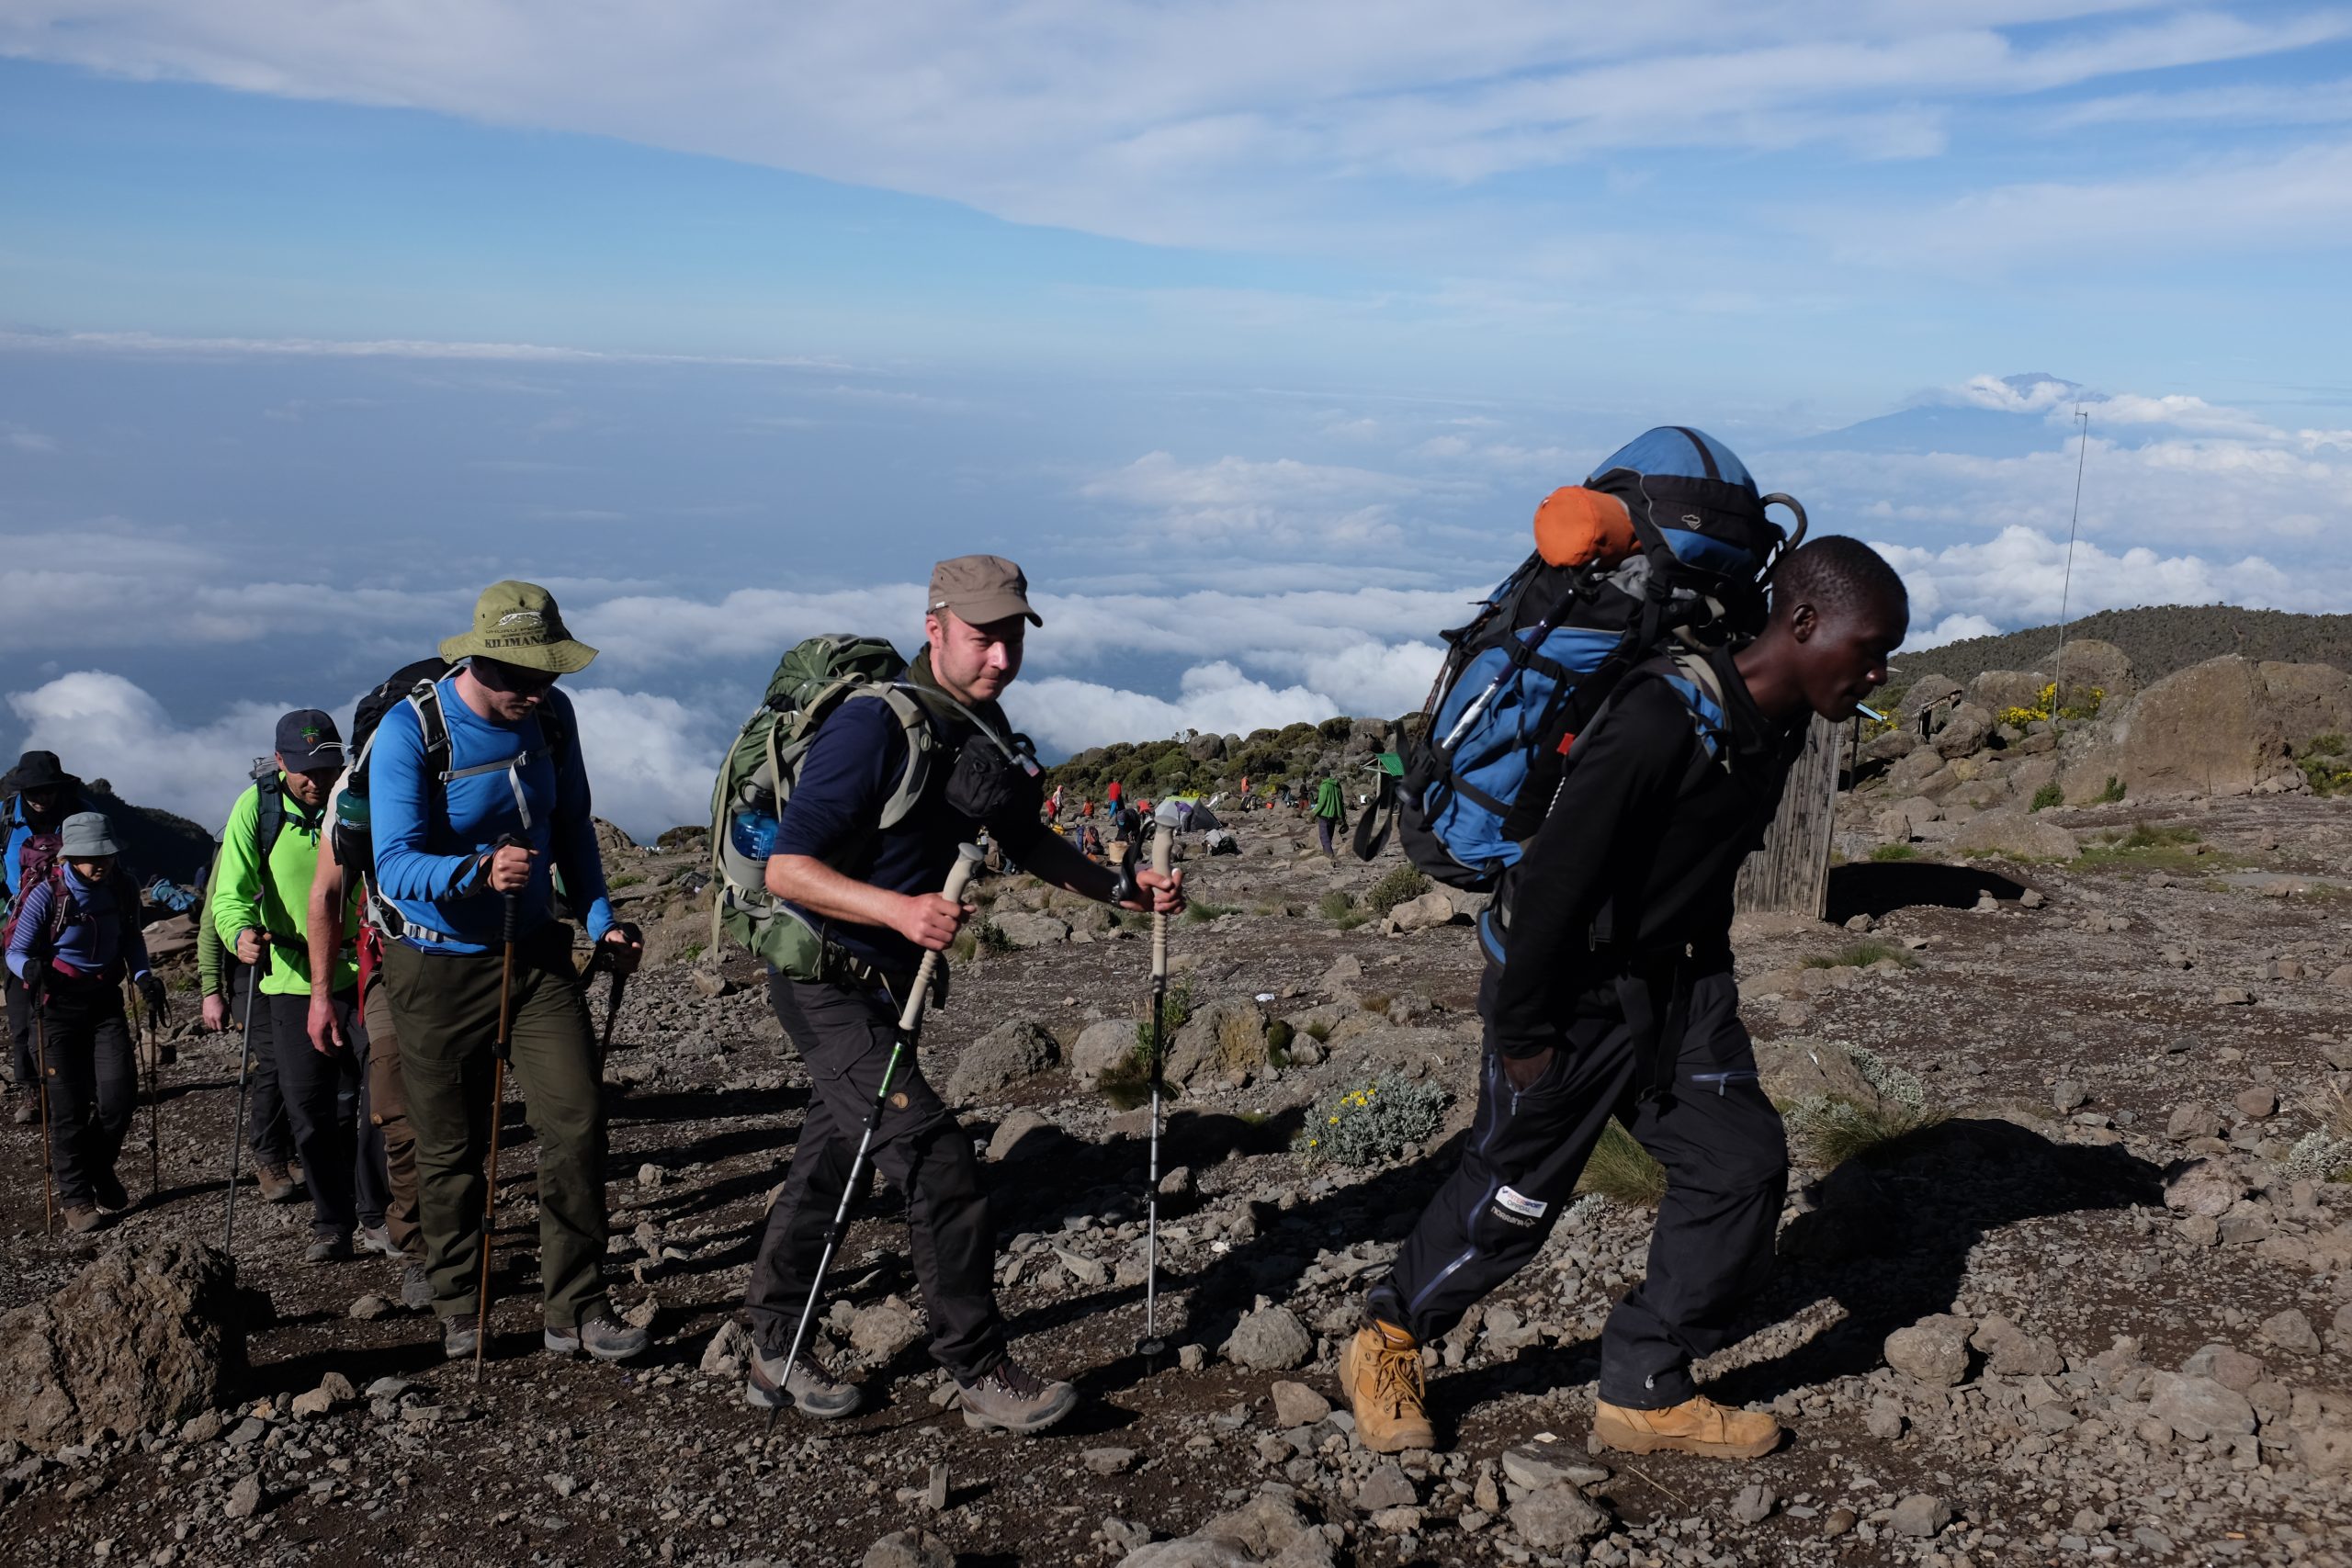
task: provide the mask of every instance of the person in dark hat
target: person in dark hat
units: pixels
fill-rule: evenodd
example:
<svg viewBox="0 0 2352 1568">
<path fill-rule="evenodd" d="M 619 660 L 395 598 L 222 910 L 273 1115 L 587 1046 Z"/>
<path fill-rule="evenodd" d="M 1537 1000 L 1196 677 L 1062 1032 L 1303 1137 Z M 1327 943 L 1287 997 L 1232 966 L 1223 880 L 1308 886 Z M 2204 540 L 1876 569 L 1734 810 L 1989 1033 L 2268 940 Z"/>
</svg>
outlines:
<svg viewBox="0 0 2352 1568">
<path fill-rule="evenodd" d="M 354 1257 L 356 1231 L 377 1252 L 397 1257 L 384 1222 L 389 1192 L 379 1140 L 371 1147 L 359 1134 L 358 1110 L 368 1047 L 364 1028 L 353 1027 L 342 1049 L 315 1050 L 307 1030 L 311 978 L 306 921 L 329 792 L 345 769 L 345 749 L 333 717 L 319 709 L 301 709 L 283 715 L 276 728 L 276 775 L 258 781 L 237 800 L 225 828 L 209 908 L 216 931 L 242 963 L 260 966 L 259 985 L 279 1087 L 314 1210 L 308 1261 L 327 1263 Z M 345 929 L 334 947 L 330 988 L 347 1014 L 357 983 L 351 942 L 356 918 L 347 913 Z"/>
<path fill-rule="evenodd" d="M 823 940 L 804 964 L 770 970 L 770 1005 L 810 1073 L 811 1099 L 780 1199 L 770 1208 L 745 1302 L 755 1345 L 743 1396 L 753 1405 L 838 1420 L 859 1408 L 859 1389 L 834 1378 L 809 1348 L 789 1360 L 798 1317 L 812 1290 L 829 1224 L 848 1182 L 861 1130 L 878 1097 L 897 1034 L 896 1021 L 924 953 L 946 949 L 974 910 L 940 896 L 957 847 L 986 829 L 995 848 L 1048 884 L 1110 904 L 1121 898 L 1121 878 L 1046 829 L 1029 742 L 1013 733 L 998 700 L 1020 672 L 1026 629 L 1040 624 L 1020 567 L 998 556 L 967 556 L 937 563 L 926 605 L 925 645 L 899 684 L 865 688 L 866 700 L 844 699 L 814 737 L 778 822 L 765 886 Z M 1054 1426 L 1079 1404 L 1073 1384 L 1033 1372 L 1013 1358 L 994 1295 L 995 1238 L 973 1141 L 919 1067 L 899 1074 L 874 1131 L 874 1162 L 909 1197 L 912 1260 L 931 1332 L 931 1352 L 958 1382 L 966 1424 L 1028 1435 Z M 1181 879 L 1143 870 L 1124 908 L 1182 912 Z M 907 718 L 930 738 L 920 785 Z M 902 815 L 887 807 L 904 791 L 913 795 Z M 911 696 L 921 715 L 902 714 L 898 701 Z"/>
<path fill-rule="evenodd" d="M 22 852 L 32 839 L 56 836 L 66 815 L 86 805 L 81 781 L 64 771 L 54 750 L 26 750 L 0 784 L 0 879 L 6 883 L 5 911 L 12 911 L 24 892 Z M 11 972 L 6 979 L 6 1014 L 11 1041 L 12 1120 L 17 1125 L 30 1125 L 40 1116 L 31 1009 L 25 986 Z"/>
<path fill-rule="evenodd" d="M 136 1110 L 138 1077 L 122 987 L 126 977 L 138 987 L 147 1009 L 159 1021 L 168 1016 L 168 999 L 160 979 L 152 973 L 141 932 L 138 891 L 118 863 L 119 845 L 105 816 L 83 811 L 62 819 L 56 865 L 26 890 L 9 937 L 6 962 L 12 976 L 28 986 L 40 1016 L 49 1094 L 51 1153 L 67 1233 L 79 1237 L 99 1228 L 106 1212 L 129 1208 L 129 1198 L 113 1168 Z"/>
</svg>

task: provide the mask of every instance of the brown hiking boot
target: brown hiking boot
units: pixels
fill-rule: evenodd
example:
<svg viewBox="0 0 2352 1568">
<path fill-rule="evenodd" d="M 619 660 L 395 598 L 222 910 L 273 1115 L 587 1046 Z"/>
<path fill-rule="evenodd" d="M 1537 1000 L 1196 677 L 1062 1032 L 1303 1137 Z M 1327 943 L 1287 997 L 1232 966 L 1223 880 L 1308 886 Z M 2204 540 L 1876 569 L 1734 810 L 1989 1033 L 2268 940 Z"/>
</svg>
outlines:
<svg viewBox="0 0 2352 1568">
<path fill-rule="evenodd" d="M 256 1168 L 256 1181 L 263 1200 L 277 1204 L 293 1202 L 298 1195 L 299 1186 L 285 1164 L 276 1165 L 262 1165 Z"/>
<path fill-rule="evenodd" d="M 1358 1439 L 1365 1449 L 1385 1454 L 1435 1448 L 1434 1433 L 1426 1410 L 1426 1387 L 1419 1346 L 1405 1329 L 1378 1321 L 1359 1330 L 1341 1351 L 1338 1367 L 1340 1385 L 1354 1415 Z"/>
<path fill-rule="evenodd" d="M 1043 1379 L 1007 1357 L 972 1383 L 959 1385 L 964 1419 L 968 1427 L 984 1430 L 994 1427 L 1018 1435 L 1028 1435 L 1048 1428 L 1068 1415 L 1079 1403 L 1078 1392 L 1070 1382 Z"/>
<path fill-rule="evenodd" d="M 62 1211 L 66 1234 L 74 1236 L 86 1235 L 97 1230 L 105 1222 L 105 1214 L 95 1205 L 66 1204 Z"/>
<path fill-rule="evenodd" d="M 1633 1409 L 1597 1400 L 1592 1432 L 1605 1446 L 1635 1455 L 1670 1450 L 1719 1459 L 1749 1460 L 1767 1454 L 1779 1445 L 1783 1430 L 1770 1413 L 1727 1408 L 1701 1394 L 1683 1403 L 1659 1410 Z"/>
</svg>

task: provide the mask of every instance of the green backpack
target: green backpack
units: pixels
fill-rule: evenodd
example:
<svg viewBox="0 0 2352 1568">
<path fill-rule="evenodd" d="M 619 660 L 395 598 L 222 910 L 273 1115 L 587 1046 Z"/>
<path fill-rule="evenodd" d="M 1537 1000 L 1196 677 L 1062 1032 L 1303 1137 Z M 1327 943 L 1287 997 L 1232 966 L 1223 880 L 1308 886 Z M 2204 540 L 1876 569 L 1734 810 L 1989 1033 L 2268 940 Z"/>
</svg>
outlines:
<svg viewBox="0 0 2352 1568">
<path fill-rule="evenodd" d="M 799 768 L 820 726 L 847 701 L 869 697 L 886 702 L 906 734 L 908 764 L 881 813 L 878 827 L 888 829 L 905 818 L 923 794 L 937 746 L 925 711 L 905 684 L 907 665 L 887 640 L 829 633 L 807 639 L 785 652 L 766 689 L 764 700 L 741 727 L 717 778 L 711 804 L 710 840 L 714 876 L 713 948 L 729 940 L 792 977 L 811 981 L 823 977 L 824 942 L 819 931 L 765 889 L 765 871 L 780 818 Z"/>
</svg>

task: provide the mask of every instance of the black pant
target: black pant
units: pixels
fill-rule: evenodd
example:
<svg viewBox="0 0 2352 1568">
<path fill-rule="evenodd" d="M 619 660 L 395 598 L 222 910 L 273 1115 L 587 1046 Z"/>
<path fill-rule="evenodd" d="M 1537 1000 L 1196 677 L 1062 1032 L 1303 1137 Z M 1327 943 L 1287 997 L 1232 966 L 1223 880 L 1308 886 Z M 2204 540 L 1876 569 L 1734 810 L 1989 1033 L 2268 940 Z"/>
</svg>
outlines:
<svg viewBox="0 0 2352 1568">
<path fill-rule="evenodd" d="M 111 1176 L 137 1106 L 138 1077 L 121 987 L 103 981 L 74 983 L 52 976 L 46 980 L 40 1013 L 40 1054 L 46 1066 L 51 1156 L 60 1202 L 78 1207 L 95 1204 L 98 1179 Z"/>
<path fill-rule="evenodd" d="M 254 1161 L 264 1166 L 284 1166 L 294 1147 L 290 1126 L 280 1089 L 273 1037 L 273 1018 L 266 993 L 263 993 L 263 1003 L 254 1020 L 251 1041 L 253 1056 L 247 1085 L 247 1141 Z M 252 970 L 231 958 L 226 963 L 224 984 L 233 1031 L 243 1031 Z"/>
<path fill-rule="evenodd" d="M 764 1351 L 779 1356 L 788 1348 L 895 1041 L 898 1006 L 886 989 L 804 982 L 771 976 L 770 1002 L 811 1076 L 811 1097 L 782 1196 L 770 1212 L 746 1297 L 753 1333 Z M 911 1258 L 933 1332 L 932 1353 L 960 1382 L 969 1383 L 987 1374 L 1004 1357 L 1004 1327 L 993 1299 L 994 1232 L 972 1144 L 922 1074 L 911 1047 L 902 1054 L 871 1153 L 872 1160 L 909 1198 Z"/>
<path fill-rule="evenodd" d="M 354 1006 L 356 991 L 334 996 L 332 1003 L 347 1044 L 342 1050 L 323 1054 L 314 1047 L 307 1032 L 310 996 L 265 994 L 281 1089 L 296 1150 L 301 1159 L 313 1208 L 313 1235 L 320 1237 L 348 1235 L 358 1224 L 381 1226 L 388 1191 L 379 1132 L 372 1162 L 360 1132 L 368 1038 L 364 1023 Z"/>
<path fill-rule="evenodd" d="M 1523 1092 L 1511 1089 L 1489 1033 L 1476 1112 L 1461 1164 L 1425 1213 L 1368 1304 L 1374 1315 L 1406 1327 L 1423 1344 L 1453 1328 L 1467 1308 L 1533 1258 L 1566 1203 L 1595 1143 L 1613 1113 L 1666 1168 L 1669 1182 L 1654 1226 L 1646 1276 L 1611 1312 L 1603 1333 L 1600 1398 L 1628 1408 L 1662 1409 L 1693 1396 L 1690 1362 L 1727 1344 L 1735 1313 L 1769 1273 L 1786 1184 L 1786 1145 L 1780 1116 L 1758 1085 L 1751 1041 L 1738 1020 L 1736 984 L 1727 973 L 1698 981 L 1679 1052 L 1675 1089 L 1666 1098 L 1643 1100 L 1634 1040 L 1611 988 L 1580 997 L 1562 1046 L 1542 1078 Z M 1497 972 L 1490 967 L 1481 990 L 1482 1011 L 1491 1004 Z"/>
</svg>

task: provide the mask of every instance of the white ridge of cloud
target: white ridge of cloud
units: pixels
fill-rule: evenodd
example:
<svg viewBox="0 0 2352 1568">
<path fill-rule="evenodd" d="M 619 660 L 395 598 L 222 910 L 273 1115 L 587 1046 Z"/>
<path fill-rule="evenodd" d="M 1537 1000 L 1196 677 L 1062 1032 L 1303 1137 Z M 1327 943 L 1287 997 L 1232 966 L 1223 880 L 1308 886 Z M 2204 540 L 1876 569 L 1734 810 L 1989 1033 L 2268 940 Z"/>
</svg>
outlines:
<svg viewBox="0 0 2352 1568">
<path fill-rule="evenodd" d="M 1921 652 L 1960 640 L 1998 635 L 2001 628 L 1983 615 L 1973 614 L 1951 614 L 1928 629 L 1914 634 L 1905 641 L 1902 651 L 1908 653 Z"/>
<path fill-rule="evenodd" d="M 188 79 L 242 91 L 431 110 L 494 123 L 584 132 L 955 199 L 1021 221 L 1066 225 L 1158 243 L 1211 243 L 1316 232 L 1329 187 L 1371 176 L 1464 184 L 1629 148 L 1834 146 L 1864 156 L 1931 154 L 1943 145 L 1951 107 L 2147 72 L 2278 53 L 2343 37 L 2352 22 L 2332 8 L 2256 17 L 2117 0 L 1986 0 L 1975 6 L 1756 6 L 1718 0 L 1606 9 L 1507 0 L 1467 10 L 1430 0 L 1228 0 L 1182 7 L 1118 0 L 1037 0 L 1015 7 L 967 0 L 912 0 L 897 7 L 695 0 L 656 9 L 600 0 L 481 0 L 456 9 L 387 0 L 232 0 L 198 6 L 170 0 L 17 0 L 0 14 L 0 51 L 135 77 Z"/>
<path fill-rule="evenodd" d="M 2066 539 L 2023 526 L 2009 526 L 1989 540 L 1934 549 L 1874 539 L 1871 543 L 1903 576 L 1910 592 L 1914 625 L 1933 626 L 1928 636 L 1939 637 L 1954 623 L 1972 628 L 1955 636 L 2050 623 L 2102 610 L 2148 605 L 2225 604 L 2319 614 L 2335 612 L 2352 591 L 2352 563 L 2289 571 L 2257 555 L 2221 560 L 2194 554 L 2166 556 L 2143 547 L 2110 552 L 2090 540 L 2074 547 L 2070 581 Z"/>
<path fill-rule="evenodd" d="M 1050 755 L 1117 740 L 1137 741 L 1165 739 L 1191 728 L 1204 733 L 1238 733 L 1338 716 L 1341 709 L 1330 697 L 1303 686 L 1276 687 L 1248 677 L 1231 663 L 1216 661 L 1187 669 L 1173 701 L 1062 676 L 1019 683 L 1010 690 L 1005 702 L 1011 717 Z"/>
<path fill-rule="evenodd" d="M 0 352 L 115 354 L 135 355 L 240 356 L 302 358 L 374 358 L 558 364 L 625 364 L 800 368 L 837 373 L 855 367 L 839 359 L 794 356 L 719 355 L 602 350 L 543 344 L 417 339 L 364 340 L 184 336 L 133 331 L 40 333 L 0 330 Z M 888 396 L 837 387 L 837 395 Z M 299 418 L 300 407 L 291 406 L 270 417 Z"/>
</svg>

